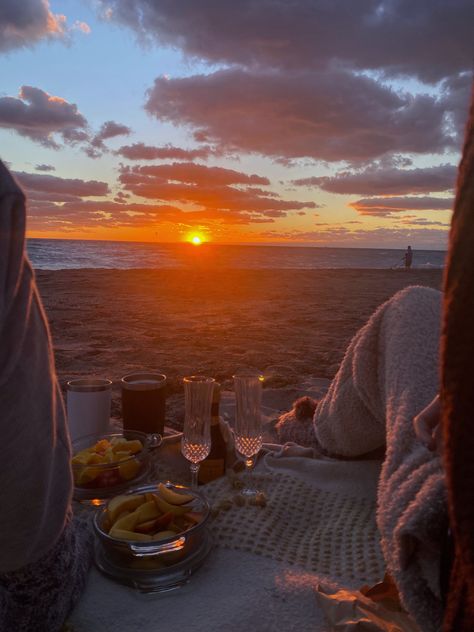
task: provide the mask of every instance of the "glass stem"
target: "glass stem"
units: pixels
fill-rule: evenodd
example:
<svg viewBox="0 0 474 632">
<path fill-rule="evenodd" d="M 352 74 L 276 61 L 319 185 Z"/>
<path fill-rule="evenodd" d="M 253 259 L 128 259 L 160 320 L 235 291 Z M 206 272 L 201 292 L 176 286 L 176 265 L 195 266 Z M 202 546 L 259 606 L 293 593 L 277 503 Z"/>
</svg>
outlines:
<svg viewBox="0 0 474 632">
<path fill-rule="evenodd" d="M 198 473 L 200 465 L 199 463 L 191 463 L 190 467 L 191 473 L 191 488 L 193 489 L 197 489 L 198 487 Z"/>
<path fill-rule="evenodd" d="M 246 465 L 245 474 L 246 474 L 245 479 L 245 486 L 247 491 L 252 491 L 252 471 L 254 464 L 254 458 L 253 456 L 251 457 L 247 457 L 245 460 L 245 467 Z"/>
</svg>

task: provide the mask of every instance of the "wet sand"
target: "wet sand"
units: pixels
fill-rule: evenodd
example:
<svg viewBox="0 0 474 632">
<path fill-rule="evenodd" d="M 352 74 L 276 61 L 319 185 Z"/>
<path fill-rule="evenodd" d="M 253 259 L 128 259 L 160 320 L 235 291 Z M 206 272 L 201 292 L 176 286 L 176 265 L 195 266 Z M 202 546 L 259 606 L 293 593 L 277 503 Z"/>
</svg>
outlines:
<svg viewBox="0 0 474 632">
<path fill-rule="evenodd" d="M 441 289 L 442 270 L 218 270 L 61 270 L 37 272 L 37 279 L 52 331 L 58 376 L 63 386 L 67 379 L 91 375 L 108 377 L 116 382 L 125 374 L 137 370 L 151 370 L 165 373 L 169 378 L 171 395 L 181 392 L 180 379 L 185 375 L 201 372 L 212 376 L 231 389 L 233 372 L 240 367 L 254 367 L 264 372 L 268 388 L 295 385 L 309 377 L 333 378 L 349 340 L 378 305 L 407 285 L 423 285 Z M 113 416 L 119 416 L 119 389 L 114 387 Z"/>
</svg>

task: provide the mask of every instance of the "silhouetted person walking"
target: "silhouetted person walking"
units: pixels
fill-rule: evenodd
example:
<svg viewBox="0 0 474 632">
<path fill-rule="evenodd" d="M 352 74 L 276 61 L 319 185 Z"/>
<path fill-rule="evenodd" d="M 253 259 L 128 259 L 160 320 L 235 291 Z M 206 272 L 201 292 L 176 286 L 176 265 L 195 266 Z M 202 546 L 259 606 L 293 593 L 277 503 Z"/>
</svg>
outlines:
<svg viewBox="0 0 474 632">
<path fill-rule="evenodd" d="M 412 264 L 413 256 L 413 252 L 411 246 L 409 245 L 405 253 L 404 257 L 405 269 L 410 269 Z"/>
</svg>

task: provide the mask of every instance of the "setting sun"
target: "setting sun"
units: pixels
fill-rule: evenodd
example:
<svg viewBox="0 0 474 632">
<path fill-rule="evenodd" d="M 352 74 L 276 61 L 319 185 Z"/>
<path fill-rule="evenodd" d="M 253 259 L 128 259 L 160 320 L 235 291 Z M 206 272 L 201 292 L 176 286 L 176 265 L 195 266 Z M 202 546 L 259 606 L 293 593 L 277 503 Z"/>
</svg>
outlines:
<svg viewBox="0 0 474 632">
<path fill-rule="evenodd" d="M 198 236 L 196 235 L 191 238 L 191 243 L 193 243 L 195 245 L 201 245 L 202 243 L 202 239 Z"/>
</svg>

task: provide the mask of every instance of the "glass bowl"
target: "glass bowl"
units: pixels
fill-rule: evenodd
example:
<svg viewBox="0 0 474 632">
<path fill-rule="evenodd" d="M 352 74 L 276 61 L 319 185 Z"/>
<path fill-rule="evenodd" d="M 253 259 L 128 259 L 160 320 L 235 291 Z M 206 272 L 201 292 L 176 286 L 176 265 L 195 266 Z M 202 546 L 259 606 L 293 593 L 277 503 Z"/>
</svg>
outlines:
<svg viewBox="0 0 474 632">
<path fill-rule="evenodd" d="M 153 452 L 158 448 L 162 441 L 161 435 L 149 435 L 136 431 L 124 430 L 124 433 L 114 433 L 95 435 L 88 435 L 75 440 L 72 445 L 73 455 L 71 464 L 74 482 L 74 499 L 83 502 L 89 502 L 95 505 L 101 504 L 106 499 L 116 495 L 145 480 L 149 473 L 152 460 Z M 106 463 L 96 462 L 81 458 L 80 452 L 98 445 L 103 448 L 102 453 L 108 452 L 113 459 Z M 142 447 L 137 451 L 137 443 L 127 445 L 136 451 L 127 455 L 117 444 L 111 452 L 112 443 L 124 439 L 128 442 L 135 442 L 140 441 Z M 97 456 L 97 460 L 103 457 Z"/>
<path fill-rule="evenodd" d="M 207 529 L 210 516 L 210 506 L 202 494 L 189 488 L 167 482 L 163 484 L 167 489 L 178 494 L 185 494 L 191 496 L 192 500 L 181 506 L 186 508 L 189 512 L 201 514 L 200 522 L 158 541 L 151 541 L 129 540 L 111 536 L 108 532 L 111 526 L 108 515 L 108 506 L 112 500 L 105 506 L 95 513 L 93 523 L 101 554 L 107 558 L 109 565 L 121 569 L 122 574 L 127 572 L 131 576 L 138 572 L 147 575 L 151 574 L 156 578 L 167 576 L 169 570 L 180 568 L 186 570 L 187 559 L 191 564 L 209 544 L 209 536 Z M 131 495 L 159 494 L 159 483 L 147 485 L 130 490 L 123 497 Z"/>
</svg>

